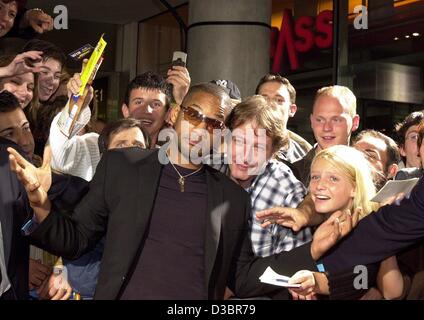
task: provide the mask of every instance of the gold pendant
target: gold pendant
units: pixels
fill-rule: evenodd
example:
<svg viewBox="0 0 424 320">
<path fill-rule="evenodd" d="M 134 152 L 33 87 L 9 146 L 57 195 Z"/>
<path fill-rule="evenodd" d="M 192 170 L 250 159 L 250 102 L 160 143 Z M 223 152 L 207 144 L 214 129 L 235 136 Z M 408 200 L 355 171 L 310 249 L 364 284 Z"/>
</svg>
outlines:
<svg viewBox="0 0 424 320">
<path fill-rule="evenodd" d="M 179 181 L 180 187 L 180 191 L 183 192 L 184 192 L 184 186 L 185 182 L 184 177 L 180 177 L 178 181 Z"/>
</svg>

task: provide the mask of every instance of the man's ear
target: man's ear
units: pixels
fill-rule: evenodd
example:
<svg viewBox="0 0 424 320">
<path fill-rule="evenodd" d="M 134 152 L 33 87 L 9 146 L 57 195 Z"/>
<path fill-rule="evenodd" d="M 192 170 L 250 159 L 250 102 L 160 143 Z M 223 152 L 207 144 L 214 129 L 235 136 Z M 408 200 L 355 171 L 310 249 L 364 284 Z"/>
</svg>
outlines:
<svg viewBox="0 0 424 320">
<path fill-rule="evenodd" d="M 168 125 L 172 127 L 175 123 L 178 117 L 178 115 L 181 109 L 181 106 L 178 104 L 172 104 L 169 108 L 169 109 L 166 116 L 165 121 Z"/>
<path fill-rule="evenodd" d="M 129 109 L 127 105 L 124 103 L 123 102 L 121 109 L 122 113 L 124 117 L 124 118 L 128 118 L 130 115 Z"/>
<path fill-rule="evenodd" d="M 399 149 L 400 154 L 402 157 L 406 157 L 406 153 L 404 147 L 405 146 L 400 146 Z"/>
<path fill-rule="evenodd" d="M 294 117 L 295 114 L 297 110 L 297 105 L 295 104 L 291 104 L 289 108 L 289 117 Z"/>
<path fill-rule="evenodd" d="M 352 132 L 356 131 L 359 127 L 360 120 L 360 116 L 357 114 L 353 117 L 352 122 Z"/>
<path fill-rule="evenodd" d="M 387 171 L 387 178 L 390 179 L 394 177 L 395 177 L 396 173 L 398 172 L 399 168 L 397 164 L 393 164 L 391 165 L 390 165 Z"/>
</svg>

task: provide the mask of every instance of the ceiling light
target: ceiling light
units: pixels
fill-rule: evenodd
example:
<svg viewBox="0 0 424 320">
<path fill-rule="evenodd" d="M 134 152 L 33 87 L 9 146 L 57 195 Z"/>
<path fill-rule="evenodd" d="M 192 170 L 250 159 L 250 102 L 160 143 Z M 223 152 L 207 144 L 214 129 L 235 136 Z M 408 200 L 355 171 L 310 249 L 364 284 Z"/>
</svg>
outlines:
<svg viewBox="0 0 424 320">
<path fill-rule="evenodd" d="M 411 34 L 415 37 L 418 37 L 420 34 L 417 32 L 415 32 Z"/>
<path fill-rule="evenodd" d="M 396 41 L 400 39 L 397 37 L 394 38 L 395 42 Z"/>
<path fill-rule="evenodd" d="M 406 37 L 407 39 L 411 37 L 409 35 L 405 35 L 405 39 Z"/>
</svg>

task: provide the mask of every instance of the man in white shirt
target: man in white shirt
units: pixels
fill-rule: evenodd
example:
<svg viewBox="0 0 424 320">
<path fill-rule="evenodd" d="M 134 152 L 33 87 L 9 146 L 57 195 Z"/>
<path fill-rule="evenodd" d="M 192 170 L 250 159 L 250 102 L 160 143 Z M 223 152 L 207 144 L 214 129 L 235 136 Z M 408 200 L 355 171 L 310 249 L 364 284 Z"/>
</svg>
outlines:
<svg viewBox="0 0 424 320">
<path fill-rule="evenodd" d="M 173 67 L 181 69 L 171 71 L 167 79 L 152 72 L 146 72 L 135 77 L 128 86 L 122 109 L 124 118 L 132 117 L 141 120 L 141 126 L 149 136 L 152 148 L 156 145 L 157 137 L 161 128 L 165 125 L 165 118 L 173 96 L 176 102 L 180 102 L 188 89 L 190 82 L 187 69 L 183 67 Z M 91 119 L 91 110 L 87 107 L 92 97 L 88 94 L 83 109 L 77 120 L 69 138 L 61 132 L 58 123 L 60 117 L 68 117 L 69 111 L 67 107 L 52 120 L 49 139 L 52 151 L 52 169 L 65 173 L 80 177 L 90 182 L 100 159 L 100 152 L 98 146 L 98 133 L 79 134 Z M 75 95 L 79 90 L 81 83 L 78 73 L 69 81 L 68 90 Z M 179 82 L 175 81 L 177 77 Z"/>
</svg>

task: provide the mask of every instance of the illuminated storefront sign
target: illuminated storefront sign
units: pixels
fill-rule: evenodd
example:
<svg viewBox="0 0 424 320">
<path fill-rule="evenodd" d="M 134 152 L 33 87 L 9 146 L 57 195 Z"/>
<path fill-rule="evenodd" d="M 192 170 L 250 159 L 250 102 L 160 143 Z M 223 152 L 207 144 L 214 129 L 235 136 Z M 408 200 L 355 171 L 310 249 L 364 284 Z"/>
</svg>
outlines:
<svg viewBox="0 0 424 320">
<path fill-rule="evenodd" d="M 291 10 L 285 9 L 283 12 L 283 17 L 278 37 L 274 31 L 271 38 L 272 57 L 274 58 L 272 71 L 276 73 L 280 72 L 284 56 L 287 52 L 291 70 L 296 70 L 300 67 L 299 62 L 298 53 L 307 53 L 315 48 L 324 49 L 331 48 L 333 41 L 333 27 L 332 22 L 334 13 L 330 10 L 325 10 L 319 13 L 316 18 L 309 16 L 303 16 L 298 18 L 294 24 Z"/>
</svg>

